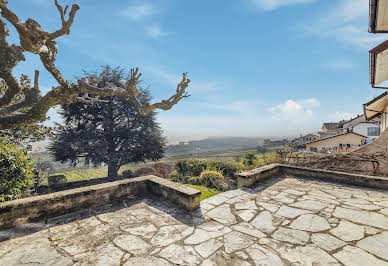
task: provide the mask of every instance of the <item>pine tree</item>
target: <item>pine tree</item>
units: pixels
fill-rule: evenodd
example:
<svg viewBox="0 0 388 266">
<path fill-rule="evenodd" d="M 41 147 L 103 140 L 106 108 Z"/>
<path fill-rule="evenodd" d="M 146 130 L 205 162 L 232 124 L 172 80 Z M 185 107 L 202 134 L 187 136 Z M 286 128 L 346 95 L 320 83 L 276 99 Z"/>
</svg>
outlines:
<svg viewBox="0 0 388 266">
<path fill-rule="evenodd" d="M 143 162 L 147 160 L 155 161 L 163 157 L 166 141 L 162 134 L 162 130 L 156 120 L 156 113 L 152 112 L 145 116 L 141 116 L 133 102 L 119 97 L 103 97 L 94 103 L 93 96 L 87 96 L 92 98 L 90 103 L 80 102 L 61 106 L 60 112 L 64 119 L 64 125 L 57 128 L 53 136 L 49 149 L 56 161 L 70 162 L 74 165 L 82 161 L 86 165 L 98 166 L 102 164 L 108 165 L 108 177 L 114 179 L 118 178 L 118 172 L 121 166 L 130 163 Z M 87 79 L 98 79 L 98 87 L 104 87 L 107 82 L 116 86 L 126 82 L 129 78 L 121 68 L 111 68 L 106 66 L 101 74 L 85 74 Z M 137 97 L 143 105 L 149 103 L 151 99 L 149 91 L 141 88 Z"/>
</svg>

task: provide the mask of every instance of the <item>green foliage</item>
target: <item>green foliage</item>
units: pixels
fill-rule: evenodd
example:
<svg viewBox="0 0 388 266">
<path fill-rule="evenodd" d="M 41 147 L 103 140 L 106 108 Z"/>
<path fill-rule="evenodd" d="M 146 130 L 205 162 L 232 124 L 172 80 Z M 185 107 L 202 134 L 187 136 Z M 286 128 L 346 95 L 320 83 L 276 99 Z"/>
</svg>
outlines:
<svg viewBox="0 0 388 266">
<path fill-rule="evenodd" d="M 203 170 L 207 168 L 207 164 L 208 162 L 206 160 L 192 159 L 187 161 L 188 172 L 187 175 L 192 176 L 199 176 Z"/>
<path fill-rule="evenodd" d="M 201 179 L 200 177 L 190 177 L 187 179 L 187 183 L 194 185 L 200 185 L 202 184 Z"/>
<path fill-rule="evenodd" d="M 211 160 L 189 159 L 182 159 L 176 161 L 174 166 L 177 172 L 182 175 L 187 176 L 198 176 L 205 170 L 214 170 L 219 171 L 225 176 L 234 178 L 236 173 L 241 170 L 241 166 L 238 162 L 228 161 L 215 161 Z"/>
<path fill-rule="evenodd" d="M 202 171 L 207 168 L 207 162 L 206 160 L 192 159 L 180 159 L 182 160 L 177 160 L 175 163 L 175 168 L 178 173 L 185 176 L 199 176 Z"/>
<path fill-rule="evenodd" d="M 17 197 L 31 185 L 35 174 L 33 170 L 35 166 L 32 159 L 27 155 L 26 149 L 19 148 L 14 144 L 9 143 L 9 140 L 5 139 L 0 139 L 0 200 L 8 200 L 6 199 Z"/>
<path fill-rule="evenodd" d="M 64 119 L 64 126 L 57 129 L 53 137 L 49 150 L 54 156 L 56 161 L 70 162 L 74 165 L 81 161 L 86 165 L 100 166 L 102 164 L 108 164 L 108 177 L 113 179 L 117 178 L 120 167 L 129 163 L 139 163 L 148 160 L 157 161 L 163 157 L 166 143 L 162 130 L 156 120 L 156 113 L 152 112 L 148 115 L 144 116 L 140 114 L 136 105 L 133 101 L 127 100 L 121 97 L 100 97 L 105 102 L 97 102 L 92 104 L 81 102 L 61 106 L 61 114 Z M 120 87 L 130 79 L 123 69 L 106 66 L 103 70 L 103 75 L 85 73 L 84 77 L 88 80 L 98 81 L 97 87 L 102 88 L 109 84 Z M 152 99 L 148 90 L 139 89 L 137 98 L 142 105 L 148 105 Z"/>
<path fill-rule="evenodd" d="M 131 178 L 135 177 L 134 173 L 130 170 L 124 170 L 122 173 L 122 177 L 125 178 Z"/>
<path fill-rule="evenodd" d="M 138 169 L 135 172 L 135 176 L 137 177 L 149 175 L 155 175 L 156 173 L 154 168 L 150 167 L 142 167 Z"/>
<path fill-rule="evenodd" d="M 201 184 L 211 188 L 217 188 L 217 181 L 222 180 L 224 180 L 224 177 L 221 172 L 213 170 L 204 170 L 200 175 Z"/>
<path fill-rule="evenodd" d="M 180 174 L 175 170 L 176 171 L 172 171 L 168 176 L 168 179 L 174 182 L 181 182 L 185 181 L 185 177 L 184 176 Z"/>
<path fill-rule="evenodd" d="M 243 164 L 246 169 L 251 169 L 256 167 L 258 160 L 258 158 L 256 154 L 252 152 L 247 152 L 249 153 L 245 153 L 243 157 Z"/>
<path fill-rule="evenodd" d="M 167 178 L 168 176 L 172 171 L 172 166 L 169 164 L 161 162 L 159 162 L 154 164 L 154 168 L 156 172 L 156 175 L 163 178 Z"/>
<path fill-rule="evenodd" d="M 67 179 L 65 175 L 53 175 L 48 177 L 48 185 L 51 187 L 60 187 L 66 185 L 67 181 Z"/>
<path fill-rule="evenodd" d="M 234 178 L 236 173 L 240 171 L 242 167 L 240 164 L 240 163 L 232 161 L 209 161 L 208 160 L 206 169 L 211 170 L 216 170 L 222 172 L 223 176 L 228 177 Z"/>
<path fill-rule="evenodd" d="M 186 184 L 186 186 L 196 189 L 200 191 L 201 191 L 201 193 L 200 200 L 204 200 L 211 197 L 216 195 L 222 192 L 214 189 L 210 189 L 206 187 L 197 185 L 190 184 Z"/>
</svg>

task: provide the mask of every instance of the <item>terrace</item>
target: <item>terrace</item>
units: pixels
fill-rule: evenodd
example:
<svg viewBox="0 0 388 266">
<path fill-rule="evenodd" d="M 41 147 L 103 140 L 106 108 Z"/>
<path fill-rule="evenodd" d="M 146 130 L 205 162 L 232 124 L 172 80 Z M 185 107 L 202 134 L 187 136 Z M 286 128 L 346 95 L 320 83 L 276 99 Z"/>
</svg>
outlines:
<svg viewBox="0 0 388 266">
<path fill-rule="evenodd" d="M 92 186 L 88 189 L 101 196 L 102 190 L 106 195 L 106 204 L 102 201 L 94 207 L 82 209 L 59 216 L 49 217 L 53 210 L 47 210 L 45 214 L 39 214 L 36 208 L 29 215 L 38 215 L 40 220 L 26 223 L 1 231 L 0 256 L 0 265 L 44 264 L 51 265 L 250 265 L 388 265 L 388 255 L 386 248 L 388 244 L 388 179 L 276 165 L 272 165 L 240 174 L 238 181 L 240 186 L 249 186 L 226 192 L 200 202 L 200 206 L 190 212 L 185 210 L 199 204 L 195 199 L 199 194 L 192 190 L 165 182 L 154 190 L 149 184 L 161 181 L 148 176 L 148 194 L 138 189 L 122 194 L 119 200 L 111 201 L 110 188 Z M 94 193 L 72 191 L 74 202 Z M 181 198 L 194 197 L 191 205 L 178 203 Z M 27 202 L 20 202 L 10 208 L 22 207 Z M 170 189 L 169 195 L 163 192 L 166 188 Z M 170 197 L 174 190 L 178 196 Z M 0 217 L 4 218 L 4 205 Z M 124 189 L 122 182 L 118 187 Z M 65 208 L 71 210 L 68 203 Z"/>
</svg>

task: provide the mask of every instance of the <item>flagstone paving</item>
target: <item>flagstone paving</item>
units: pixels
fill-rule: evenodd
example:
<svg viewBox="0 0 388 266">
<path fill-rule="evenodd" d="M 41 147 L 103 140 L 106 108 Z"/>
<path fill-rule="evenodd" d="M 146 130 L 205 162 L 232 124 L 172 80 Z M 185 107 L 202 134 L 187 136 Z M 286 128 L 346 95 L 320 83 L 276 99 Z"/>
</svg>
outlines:
<svg viewBox="0 0 388 266">
<path fill-rule="evenodd" d="M 223 193 L 201 202 L 201 208 L 191 213 L 186 212 L 167 202 L 154 199 L 135 199 L 94 209 L 86 210 L 51 219 L 41 223 L 28 224 L 17 228 L 0 232 L 0 265 L 8 266 L 17 265 L 162 265 L 388 265 L 388 191 L 378 190 L 288 177 L 269 180 L 251 189 L 240 189 Z"/>
</svg>

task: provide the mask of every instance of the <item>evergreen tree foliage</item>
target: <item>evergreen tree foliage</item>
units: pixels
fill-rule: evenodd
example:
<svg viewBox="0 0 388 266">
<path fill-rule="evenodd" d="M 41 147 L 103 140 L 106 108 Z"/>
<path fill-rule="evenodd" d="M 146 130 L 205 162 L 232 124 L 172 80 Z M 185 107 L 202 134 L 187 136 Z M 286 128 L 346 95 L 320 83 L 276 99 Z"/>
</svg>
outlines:
<svg viewBox="0 0 388 266">
<path fill-rule="evenodd" d="M 64 125 L 57 128 L 53 136 L 49 149 L 56 161 L 70 162 L 74 165 L 82 161 L 86 165 L 98 166 L 102 164 L 108 164 L 108 177 L 114 179 L 118 178 L 118 171 L 121 166 L 130 163 L 136 163 L 148 160 L 155 161 L 163 157 L 166 141 L 162 134 L 162 130 L 156 120 L 156 113 L 152 112 L 145 116 L 140 115 L 134 103 L 121 97 L 101 97 L 105 102 L 100 101 L 92 103 L 79 102 L 61 106 L 61 114 L 64 120 Z M 98 80 L 97 87 L 104 87 L 108 82 L 117 86 L 127 81 L 129 77 L 123 69 L 106 66 L 103 70 L 103 75 L 86 73 L 84 78 Z M 143 105 L 150 102 L 151 96 L 148 90 L 140 89 L 137 98 Z"/>
</svg>

